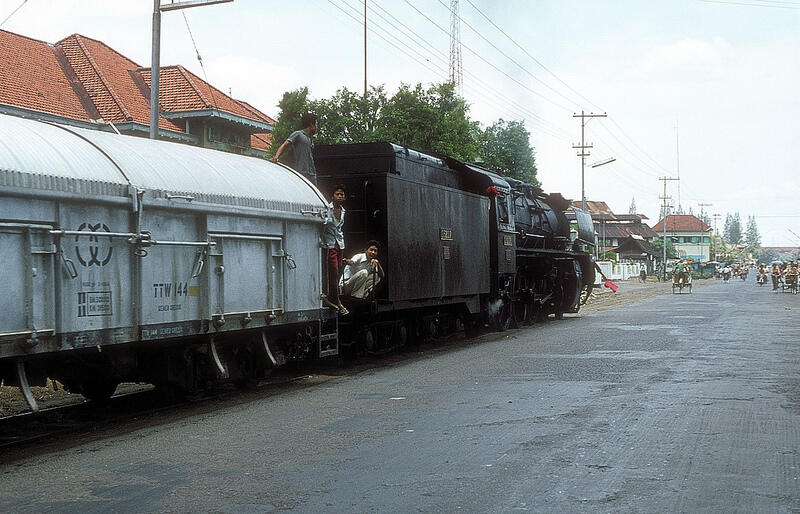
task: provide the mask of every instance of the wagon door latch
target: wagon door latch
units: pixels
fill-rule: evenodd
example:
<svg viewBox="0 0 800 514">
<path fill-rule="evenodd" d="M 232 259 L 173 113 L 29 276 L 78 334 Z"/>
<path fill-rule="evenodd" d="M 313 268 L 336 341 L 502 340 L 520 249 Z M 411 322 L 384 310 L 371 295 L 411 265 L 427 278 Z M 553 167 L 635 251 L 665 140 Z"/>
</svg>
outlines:
<svg viewBox="0 0 800 514">
<path fill-rule="evenodd" d="M 287 253 L 285 250 L 281 250 L 273 256 L 279 258 L 286 260 L 285 261 L 287 267 L 292 270 L 296 269 L 297 265 L 291 254 Z"/>
<path fill-rule="evenodd" d="M 322 210 L 318 209 L 316 210 L 302 210 L 299 212 L 303 215 L 307 215 L 315 217 L 318 217 L 322 219 L 327 219 L 327 210 Z"/>
</svg>

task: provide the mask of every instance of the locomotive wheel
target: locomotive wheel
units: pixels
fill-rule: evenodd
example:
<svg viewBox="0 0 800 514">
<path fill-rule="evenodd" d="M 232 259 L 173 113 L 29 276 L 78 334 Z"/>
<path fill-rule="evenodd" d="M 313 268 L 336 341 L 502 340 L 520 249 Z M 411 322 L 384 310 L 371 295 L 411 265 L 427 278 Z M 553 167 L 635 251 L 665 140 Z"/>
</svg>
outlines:
<svg viewBox="0 0 800 514">
<path fill-rule="evenodd" d="M 503 302 L 502 303 L 497 313 L 493 317 L 492 322 L 493 328 L 497 331 L 502 332 L 507 330 L 512 327 L 513 313 L 513 303 Z"/>
<path fill-rule="evenodd" d="M 581 306 L 585 305 L 589 299 L 591 294 L 591 286 L 587 285 L 585 285 L 582 289 L 580 295 L 580 300 L 579 302 Z"/>
<path fill-rule="evenodd" d="M 513 328 L 522 328 L 527 321 L 529 315 L 528 310 L 529 304 L 522 302 L 514 302 L 513 309 Z"/>
</svg>

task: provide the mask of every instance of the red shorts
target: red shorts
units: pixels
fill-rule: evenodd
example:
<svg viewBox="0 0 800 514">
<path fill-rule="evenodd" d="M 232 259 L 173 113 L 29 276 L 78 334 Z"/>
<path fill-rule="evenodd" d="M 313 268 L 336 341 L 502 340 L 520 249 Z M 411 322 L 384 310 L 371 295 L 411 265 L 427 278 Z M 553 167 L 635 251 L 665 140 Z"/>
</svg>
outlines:
<svg viewBox="0 0 800 514">
<path fill-rule="evenodd" d="M 338 243 L 334 248 L 328 249 L 328 261 L 329 265 L 335 266 L 337 269 L 341 269 L 343 265 L 343 261 L 344 257 L 343 250 L 338 247 Z"/>
</svg>

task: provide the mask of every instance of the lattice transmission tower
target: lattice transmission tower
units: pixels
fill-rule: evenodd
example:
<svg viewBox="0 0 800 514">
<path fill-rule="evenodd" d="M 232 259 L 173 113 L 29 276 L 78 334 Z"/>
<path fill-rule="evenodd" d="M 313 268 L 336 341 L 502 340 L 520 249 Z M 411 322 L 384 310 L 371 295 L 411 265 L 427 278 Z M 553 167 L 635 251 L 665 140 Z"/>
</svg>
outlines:
<svg viewBox="0 0 800 514">
<path fill-rule="evenodd" d="M 450 40 L 450 51 L 449 78 L 450 82 L 454 84 L 456 92 L 463 97 L 463 76 L 461 50 L 460 27 L 459 6 L 459 0 L 450 0 L 451 17 Z"/>
</svg>

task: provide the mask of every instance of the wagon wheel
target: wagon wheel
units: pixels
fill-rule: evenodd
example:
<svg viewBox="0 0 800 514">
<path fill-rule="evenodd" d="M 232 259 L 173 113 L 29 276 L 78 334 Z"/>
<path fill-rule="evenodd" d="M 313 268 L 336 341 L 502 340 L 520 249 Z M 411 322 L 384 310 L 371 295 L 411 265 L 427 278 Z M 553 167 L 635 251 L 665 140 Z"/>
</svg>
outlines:
<svg viewBox="0 0 800 514">
<path fill-rule="evenodd" d="M 78 390 L 86 399 L 97 402 L 104 402 L 111 398 L 120 382 L 112 379 L 93 379 L 82 383 L 79 385 Z"/>
</svg>

